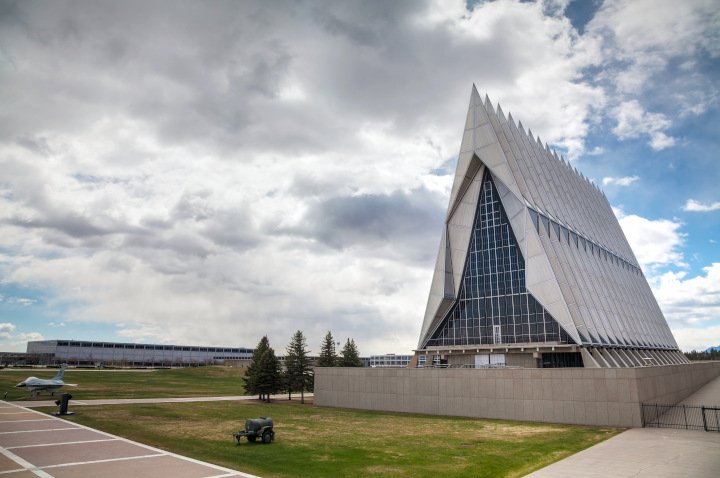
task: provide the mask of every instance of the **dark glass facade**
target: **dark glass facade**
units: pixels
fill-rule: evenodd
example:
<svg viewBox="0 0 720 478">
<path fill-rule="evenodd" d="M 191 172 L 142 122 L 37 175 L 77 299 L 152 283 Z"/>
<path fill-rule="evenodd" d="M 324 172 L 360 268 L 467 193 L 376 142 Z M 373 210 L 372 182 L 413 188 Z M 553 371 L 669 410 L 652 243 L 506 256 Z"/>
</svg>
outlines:
<svg viewBox="0 0 720 478">
<path fill-rule="evenodd" d="M 486 170 L 475 216 L 465 268 L 458 298 L 438 328 L 431 336 L 426 346 L 453 346 L 491 344 L 539 343 L 551 342 L 558 343 L 574 343 L 555 320 L 525 288 L 525 264 L 490 174 Z"/>
<path fill-rule="evenodd" d="M 568 352 L 564 353 L 542 353 L 541 368 L 556 368 L 579 367 L 583 367 L 583 361 L 580 352 Z"/>
</svg>

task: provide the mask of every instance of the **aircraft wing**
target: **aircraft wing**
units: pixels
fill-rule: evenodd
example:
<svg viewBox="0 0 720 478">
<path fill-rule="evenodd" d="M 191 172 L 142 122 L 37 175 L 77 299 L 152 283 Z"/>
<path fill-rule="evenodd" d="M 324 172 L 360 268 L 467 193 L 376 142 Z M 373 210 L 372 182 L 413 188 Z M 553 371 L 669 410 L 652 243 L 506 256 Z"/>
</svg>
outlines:
<svg viewBox="0 0 720 478">
<path fill-rule="evenodd" d="M 64 383 L 64 387 L 65 386 L 75 387 L 79 385 L 77 384 L 76 384 Z"/>
</svg>

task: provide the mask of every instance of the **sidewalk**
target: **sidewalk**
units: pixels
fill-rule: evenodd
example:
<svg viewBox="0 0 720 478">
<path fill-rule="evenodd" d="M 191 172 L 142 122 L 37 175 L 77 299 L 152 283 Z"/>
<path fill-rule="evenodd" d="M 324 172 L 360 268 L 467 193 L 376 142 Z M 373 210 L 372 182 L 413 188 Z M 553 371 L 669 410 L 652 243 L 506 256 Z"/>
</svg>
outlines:
<svg viewBox="0 0 720 478">
<path fill-rule="evenodd" d="M 588 478 L 603 478 L 607 477 L 620 478 L 675 478 L 679 477 L 716 478 L 720 472 L 720 433 L 699 431 L 651 428 L 639 428 L 626 431 L 608 440 L 528 475 L 526 478 L 564 478 L 572 476 Z"/>
<path fill-rule="evenodd" d="M 720 476 L 720 433 L 680 429 L 639 428 L 626 431 L 608 440 L 530 474 L 525 478 L 564 478 L 570 476 L 593 477 L 634 478 L 674 478 L 678 477 L 713 478 Z M 720 405 L 720 376 L 680 403 L 687 405 Z"/>
<path fill-rule="evenodd" d="M 145 398 L 129 399 L 105 399 L 83 400 L 70 400 L 69 406 L 115 405 L 128 404 L 174 403 L 197 402 L 228 401 L 234 401 L 257 400 L 257 396 L 250 396 L 244 395 L 241 396 L 192 397 Z M 10 403 L 20 406 L 30 408 L 49 407 L 56 406 L 55 401 L 60 398 L 59 394 L 56 399 L 52 400 L 18 401 Z M 287 400 L 287 394 L 271 395 L 272 400 Z M 300 400 L 300 394 L 292 394 L 294 400 Z M 312 393 L 305 393 L 305 399 L 314 397 Z"/>
</svg>

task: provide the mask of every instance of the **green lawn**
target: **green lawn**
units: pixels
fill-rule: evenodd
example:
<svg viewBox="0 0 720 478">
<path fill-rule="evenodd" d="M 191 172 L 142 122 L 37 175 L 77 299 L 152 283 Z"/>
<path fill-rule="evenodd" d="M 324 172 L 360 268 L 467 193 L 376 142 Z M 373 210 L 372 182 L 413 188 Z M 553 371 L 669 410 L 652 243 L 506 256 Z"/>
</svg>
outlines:
<svg viewBox="0 0 720 478">
<path fill-rule="evenodd" d="M 72 369 L 67 370 L 63 380 L 68 383 L 77 383 L 78 387 L 63 387 L 59 393 L 70 392 L 76 400 L 108 398 L 130 398 L 175 397 L 237 395 L 245 394 L 241 378 L 244 373 L 244 369 L 214 366 L 192 368 L 143 371 L 98 371 L 90 370 L 76 371 Z M 52 378 L 58 370 L 50 369 L 38 371 L 3 369 L 0 372 L 0 398 L 7 392 L 7 400 L 28 400 L 30 395 L 27 390 L 14 388 L 15 385 L 31 375 L 41 378 Z M 48 393 L 43 391 L 37 400 L 48 400 Z"/>
<path fill-rule="evenodd" d="M 474 477 L 519 477 L 617 434 L 619 429 L 429 416 L 325 408 L 278 401 L 271 404 L 232 402 L 180 403 L 171 404 L 75 407 L 71 420 L 163 449 L 265 477 Z M 276 441 L 270 445 L 244 443 L 237 447 L 230 433 L 242 428 L 245 418 L 270 415 L 275 421 Z"/>
</svg>

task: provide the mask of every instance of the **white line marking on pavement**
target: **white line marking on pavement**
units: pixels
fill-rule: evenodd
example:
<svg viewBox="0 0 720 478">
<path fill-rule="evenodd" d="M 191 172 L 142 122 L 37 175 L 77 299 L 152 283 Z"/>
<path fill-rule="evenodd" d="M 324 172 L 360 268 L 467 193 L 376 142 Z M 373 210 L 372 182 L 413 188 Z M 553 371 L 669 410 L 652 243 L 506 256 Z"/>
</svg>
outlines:
<svg viewBox="0 0 720 478">
<path fill-rule="evenodd" d="M 54 465 L 50 465 L 42 467 L 42 469 L 58 468 L 63 467 L 85 465 L 89 464 L 104 463 L 141 459 L 148 458 L 152 458 L 164 456 L 165 455 L 161 453 L 159 454 L 141 455 L 137 456 L 108 459 L 88 461 L 67 463 L 58 464 Z"/>
<path fill-rule="evenodd" d="M 206 478 L 224 478 L 229 477 L 248 476 L 240 472 L 234 472 L 236 473 L 231 473 L 219 475 L 215 475 L 208 477 L 203 477 Z"/>
<path fill-rule="evenodd" d="M 0 453 L 15 462 L 26 470 L 29 471 L 42 478 L 55 478 L 49 474 L 41 470 L 25 460 L 11 452 L 1 447 L 0 448 Z"/>
<path fill-rule="evenodd" d="M 260 477 L 246 473 L 199 460 L 156 448 L 118 436 L 99 430 L 91 428 L 81 424 L 75 424 L 79 427 L 102 434 L 107 436 L 116 438 L 127 443 L 142 447 L 148 450 L 194 463 L 200 465 L 216 469 L 216 470 L 224 472 L 229 476 L 240 476 L 246 478 L 260 478 Z"/>
<path fill-rule="evenodd" d="M 99 430 L 77 423 L 72 422 L 77 427 L 95 432 L 143 448 L 156 453 L 152 455 L 147 455 L 147 457 L 162 456 L 169 456 L 214 469 L 226 473 L 220 476 L 240 476 L 246 478 L 260 478 L 260 477 L 199 460 L 163 450 Z M 13 404 L 9 404 L 11 405 L 43 416 L 48 416 L 41 412 Z M 70 464 L 64 464 L 62 465 L 55 465 L 43 467 L 43 469 L 47 468 L 72 465 Z M 72 423 L 58 418 L 51 418 L 48 420 L 54 420 L 61 421 L 65 423 Z M 109 460 L 99 460 L 98 462 L 111 461 L 117 461 L 123 459 L 113 459 Z M 126 459 L 140 458 L 138 457 L 130 457 Z M 88 464 L 97 462 L 86 462 Z"/>
<path fill-rule="evenodd" d="M 22 445 L 20 446 L 4 447 L 8 450 L 37 447 L 44 447 L 48 446 L 65 445 L 77 444 L 92 443 L 100 442 L 119 441 L 115 438 L 109 438 L 107 439 L 90 440 L 80 441 L 63 442 L 55 443 L 36 444 L 30 445 Z"/>
<path fill-rule="evenodd" d="M 24 420 L 16 420 L 0 421 L 0 423 L 10 423 L 29 422 L 36 422 L 47 421 L 56 420 L 52 418 L 46 418 L 48 419 L 44 419 L 30 420 L 32 419 Z"/>
<path fill-rule="evenodd" d="M 69 427 L 65 428 L 55 428 L 35 430 L 24 430 L 16 431 L 0 432 L 0 435 L 14 434 L 19 433 L 28 433 L 47 432 L 51 431 L 70 430 L 78 430 L 81 428 L 77 427 Z"/>
<path fill-rule="evenodd" d="M 0 475 L 3 475 L 12 473 L 16 473 L 21 471 L 25 471 L 25 469 L 23 468 L 19 468 L 17 469 L 1 471 L 0 470 Z"/>
</svg>

